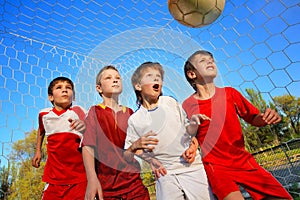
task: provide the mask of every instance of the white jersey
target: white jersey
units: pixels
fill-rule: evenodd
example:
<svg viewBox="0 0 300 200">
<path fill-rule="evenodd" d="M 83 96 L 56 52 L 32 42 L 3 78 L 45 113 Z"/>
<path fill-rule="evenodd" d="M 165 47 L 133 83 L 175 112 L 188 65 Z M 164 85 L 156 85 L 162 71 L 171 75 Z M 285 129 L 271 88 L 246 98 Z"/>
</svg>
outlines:
<svg viewBox="0 0 300 200">
<path fill-rule="evenodd" d="M 189 122 L 184 111 L 179 103 L 173 98 L 166 96 L 159 96 L 158 106 L 152 110 L 147 110 L 142 106 L 129 118 L 125 148 L 126 149 L 135 141 L 150 131 L 157 133 L 157 137 L 159 141 L 158 145 L 156 145 L 154 150 L 148 154 L 154 155 L 164 166 L 168 171 L 168 173 L 180 173 L 190 171 L 198 170 L 202 164 L 199 152 L 198 153 L 195 160 L 192 164 L 187 163 L 181 156 L 184 151 L 189 147 L 191 139 L 190 135 L 187 133 L 186 128 Z"/>
</svg>

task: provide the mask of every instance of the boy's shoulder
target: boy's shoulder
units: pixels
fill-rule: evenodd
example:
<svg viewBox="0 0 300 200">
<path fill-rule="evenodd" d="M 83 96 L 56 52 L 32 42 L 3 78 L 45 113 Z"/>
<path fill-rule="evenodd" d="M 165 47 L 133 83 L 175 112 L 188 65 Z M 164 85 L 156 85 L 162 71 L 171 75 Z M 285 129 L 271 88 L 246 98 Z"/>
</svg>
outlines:
<svg viewBox="0 0 300 200">
<path fill-rule="evenodd" d="M 160 96 L 159 99 L 159 101 L 166 103 L 168 103 L 175 104 L 173 103 L 177 104 L 178 103 L 177 99 L 171 96 Z"/>
<path fill-rule="evenodd" d="M 102 112 L 108 109 L 110 110 L 110 108 L 101 103 L 95 105 L 93 105 L 88 109 L 88 113 L 91 112 Z M 135 112 L 130 108 L 126 106 L 122 105 L 120 105 L 122 113 L 129 113 L 131 115 L 133 113 Z"/>
<path fill-rule="evenodd" d="M 41 114 L 42 113 L 48 113 L 53 110 L 53 107 L 49 107 L 41 109 L 39 113 Z"/>
<path fill-rule="evenodd" d="M 75 105 L 71 107 L 72 110 L 77 111 L 81 111 L 85 113 L 86 113 L 86 111 L 82 106 L 78 105 Z"/>
</svg>

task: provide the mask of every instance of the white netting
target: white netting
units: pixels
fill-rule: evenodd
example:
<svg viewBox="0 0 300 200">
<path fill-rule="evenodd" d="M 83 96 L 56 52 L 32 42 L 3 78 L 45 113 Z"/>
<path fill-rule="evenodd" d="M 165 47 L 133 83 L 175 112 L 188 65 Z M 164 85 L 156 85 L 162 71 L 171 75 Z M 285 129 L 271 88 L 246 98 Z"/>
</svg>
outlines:
<svg viewBox="0 0 300 200">
<path fill-rule="evenodd" d="M 47 88 L 50 81 L 57 76 L 67 76 L 75 82 L 76 96 L 76 103 L 87 109 L 92 105 L 101 101 L 95 89 L 95 77 L 100 68 L 108 64 L 112 64 L 118 67 L 123 78 L 124 89 L 121 98 L 122 103 L 135 109 L 135 98 L 130 81 L 131 74 L 135 68 L 145 61 L 158 61 L 164 66 L 166 73 L 164 88 L 164 94 L 172 95 L 182 102 L 193 91 L 185 79 L 183 73 L 183 64 L 187 57 L 196 50 L 205 49 L 212 52 L 216 59 L 219 70 L 217 84 L 221 86 L 228 85 L 236 88 L 246 96 L 245 88 L 251 88 L 260 92 L 266 101 L 271 101 L 274 97 L 282 95 L 300 97 L 300 39 L 299 35 L 300 27 L 300 12 L 299 1 L 295 0 L 227 0 L 224 11 L 220 17 L 211 25 L 200 28 L 188 28 L 175 21 L 168 12 L 167 1 L 121 0 L 105 1 L 25 0 L 0 0 L 0 104 L 0 166 L 6 166 L 9 161 L 8 156 L 13 142 L 24 138 L 25 133 L 37 128 L 37 116 L 40 109 L 51 105 L 47 98 Z"/>
</svg>

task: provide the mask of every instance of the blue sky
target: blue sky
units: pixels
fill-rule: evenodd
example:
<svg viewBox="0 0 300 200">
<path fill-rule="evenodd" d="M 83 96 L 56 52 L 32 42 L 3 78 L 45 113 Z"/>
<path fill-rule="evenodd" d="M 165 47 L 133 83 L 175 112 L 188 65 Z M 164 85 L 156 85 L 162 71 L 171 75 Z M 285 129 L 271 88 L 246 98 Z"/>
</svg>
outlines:
<svg viewBox="0 0 300 200">
<path fill-rule="evenodd" d="M 213 24 L 199 28 L 191 28 L 183 26 L 173 19 L 168 10 L 167 1 L 93 1 L 89 2 L 77 0 L 73 1 L 57 0 L 34 1 L 28 0 L 0 0 L 0 67 L 0 158 L 2 164 L 6 162 L 7 153 L 11 143 L 24 137 L 24 133 L 37 128 L 37 115 L 40 109 L 51 106 L 47 99 L 47 87 L 52 78 L 59 76 L 66 76 L 72 78 L 76 85 L 76 102 L 86 108 L 101 101 L 94 89 L 94 79 L 99 69 L 106 64 L 114 64 L 119 68 L 124 80 L 124 91 L 121 99 L 122 103 L 134 108 L 134 95 L 130 85 L 130 77 L 135 67 L 146 61 L 159 61 L 164 67 L 166 71 L 164 94 L 175 96 L 180 102 L 193 91 L 183 77 L 182 67 L 185 60 L 194 50 L 203 49 L 211 51 L 215 57 L 219 68 L 218 85 L 223 86 L 232 86 L 244 93 L 246 88 L 253 88 L 261 92 L 264 98 L 268 100 L 275 96 L 286 94 L 300 97 L 300 58 L 299 54 L 300 46 L 300 14 L 299 1 L 293 0 L 275 0 L 267 1 L 253 0 L 249 1 L 239 0 L 227 0 L 222 14 Z"/>
</svg>

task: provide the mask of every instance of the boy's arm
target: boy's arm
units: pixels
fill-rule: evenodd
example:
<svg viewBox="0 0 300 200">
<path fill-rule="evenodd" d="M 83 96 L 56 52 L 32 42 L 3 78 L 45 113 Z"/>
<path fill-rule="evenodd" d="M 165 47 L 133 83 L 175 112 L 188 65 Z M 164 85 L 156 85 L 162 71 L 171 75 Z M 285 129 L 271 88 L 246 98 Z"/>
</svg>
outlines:
<svg viewBox="0 0 300 200">
<path fill-rule="evenodd" d="M 259 127 L 268 125 L 272 124 L 276 124 L 281 121 L 281 118 L 278 113 L 274 110 L 270 108 L 267 108 L 264 113 L 261 113 L 255 116 L 252 121 L 251 124 L 251 125 Z"/>
<path fill-rule="evenodd" d="M 159 178 L 161 174 L 163 176 L 167 173 L 165 168 L 164 167 L 158 160 L 154 158 L 152 151 L 155 147 L 154 145 L 157 145 L 158 141 L 158 139 L 154 137 L 158 134 L 156 134 L 151 131 L 150 132 L 141 137 L 131 144 L 124 152 L 124 157 L 127 162 L 132 162 L 133 159 L 135 154 L 150 164 L 152 170 L 155 175 L 156 178 Z"/>
<path fill-rule="evenodd" d="M 156 159 L 152 152 L 150 151 L 146 152 L 143 150 L 139 150 L 134 154 L 136 155 L 144 160 L 149 163 L 152 171 L 156 179 L 158 179 L 161 175 L 164 176 L 167 174 L 167 171 L 160 161 Z"/>
<path fill-rule="evenodd" d="M 41 131 L 39 126 L 37 133 L 37 136 L 36 151 L 34 156 L 32 160 L 32 166 L 36 168 L 39 168 L 42 157 L 42 146 L 45 134 L 45 131 L 43 130 Z"/>
<path fill-rule="evenodd" d="M 124 152 L 124 156 L 127 161 L 130 162 L 134 159 L 134 155 L 137 155 L 148 162 L 151 156 L 147 155 L 149 153 L 144 153 L 144 150 L 150 152 L 154 149 L 158 142 L 158 139 L 154 137 L 154 136 L 158 135 L 151 131 L 150 132 L 146 134 L 139 138 L 128 147 Z"/>
<path fill-rule="evenodd" d="M 83 161 L 84 163 L 86 174 L 88 182 L 85 195 L 85 199 L 95 199 L 95 197 L 98 197 L 98 199 L 103 200 L 103 196 L 102 189 L 100 182 L 98 179 L 95 168 L 94 152 L 94 148 L 89 146 L 84 146 L 82 150 Z"/>
</svg>

